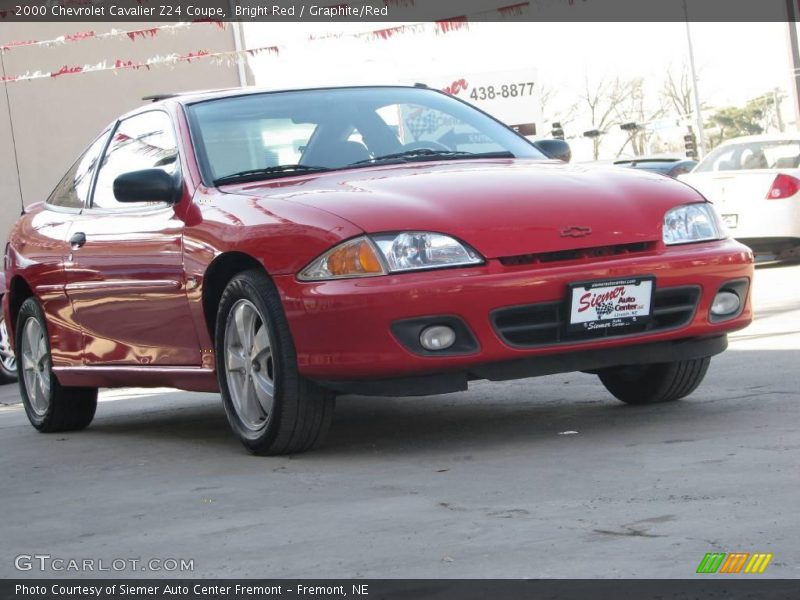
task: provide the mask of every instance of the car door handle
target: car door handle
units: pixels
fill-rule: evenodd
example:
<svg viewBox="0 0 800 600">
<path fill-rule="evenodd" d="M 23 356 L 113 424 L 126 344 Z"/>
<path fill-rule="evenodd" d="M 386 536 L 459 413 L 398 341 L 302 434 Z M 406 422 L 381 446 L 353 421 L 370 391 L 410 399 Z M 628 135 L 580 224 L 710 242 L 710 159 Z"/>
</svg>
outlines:
<svg viewBox="0 0 800 600">
<path fill-rule="evenodd" d="M 82 247 L 86 244 L 87 240 L 86 234 L 82 232 L 77 232 L 70 238 L 70 243 L 73 249 L 78 249 Z"/>
</svg>

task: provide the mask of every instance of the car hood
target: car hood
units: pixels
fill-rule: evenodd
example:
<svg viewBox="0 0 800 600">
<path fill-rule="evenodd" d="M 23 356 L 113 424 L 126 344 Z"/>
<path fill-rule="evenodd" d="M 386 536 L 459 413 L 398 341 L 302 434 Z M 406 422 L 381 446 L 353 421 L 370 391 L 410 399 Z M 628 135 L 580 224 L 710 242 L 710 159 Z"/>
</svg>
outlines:
<svg viewBox="0 0 800 600">
<path fill-rule="evenodd" d="M 446 233 L 467 242 L 484 256 L 490 258 L 661 240 L 664 213 L 673 206 L 704 199 L 689 186 L 666 177 L 627 169 L 572 166 L 539 161 L 503 159 L 414 163 L 335 172 L 236 186 L 232 186 L 237 193 L 300 203 L 337 215 L 369 233 L 415 230 Z"/>
</svg>

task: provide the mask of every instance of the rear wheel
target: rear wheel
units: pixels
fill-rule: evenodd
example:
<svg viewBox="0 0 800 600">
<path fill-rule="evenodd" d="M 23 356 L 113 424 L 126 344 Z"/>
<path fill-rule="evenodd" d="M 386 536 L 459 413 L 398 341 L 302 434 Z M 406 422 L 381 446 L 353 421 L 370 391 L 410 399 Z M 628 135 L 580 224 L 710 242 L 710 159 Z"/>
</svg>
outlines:
<svg viewBox="0 0 800 600">
<path fill-rule="evenodd" d="M 7 326 L 4 316 L 0 315 L 0 384 L 13 382 L 17 380 L 17 376 L 16 357 L 9 338 Z"/>
<path fill-rule="evenodd" d="M 599 371 L 598 376 L 608 391 L 620 400 L 630 405 L 640 405 L 661 403 L 675 401 L 691 394 L 700 384 L 704 378 L 710 364 L 710 357 L 659 364 L 617 367 Z"/>
<path fill-rule="evenodd" d="M 36 298 L 30 298 L 23 303 L 17 318 L 16 337 L 19 382 L 24 407 L 31 424 L 40 431 L 45 433 L 78 430 L 87 427 L 93 419 L 97 403 L 97 389 L 89 388 L 69 388 L 61 386 L 53 373 L 49 339 L 43 312 Z"/>
<path fill-rule="evenodd" d="M 221 299 L 216 327 L 217 372 L 225 410 L 231 427 L 247 450 L 259 455 L 277 455 L 303 452 L 321 443 L 331 423 L 335 404 L 334 396 L 298 375 L 294 345 L 277 291 L 269 278 L 260 270 L 250 270 L 235 277 L 228 285 Z"/>
</svg>

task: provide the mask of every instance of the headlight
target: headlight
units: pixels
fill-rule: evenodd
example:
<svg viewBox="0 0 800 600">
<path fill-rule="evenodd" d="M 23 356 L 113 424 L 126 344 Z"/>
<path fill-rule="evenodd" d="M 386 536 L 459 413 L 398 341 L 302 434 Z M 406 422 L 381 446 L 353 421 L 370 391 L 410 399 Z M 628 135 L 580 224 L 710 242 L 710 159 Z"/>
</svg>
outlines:
<svg viewBox="0 0 800 600">
<path fill-rule="evenodd" d="M 483 259 L 473 249 L 451 237 L 437 233 L 421 232 L 404 232 L 397 234 L 378 235 L 372 237 L 383 256 L 390 272 L 397 272 L 423 269 L 483 264 Z"/>
<path fill-rule="evenodd" d="M 403 232 L 399 233 L 364 236 L 342 243 L 315 260 L 299 274 L 298 279 L 305 281 L 313 281 L 343 278 L 365 277 L 417 270 L 481 264 L 485 261 L 475 250 L 449 236 L 428 232 Z"/>
<path fill-rule="evenodd" d="M 707 203 L 695 203 L 676 207 L 670 210 L 665 214 L 663 226 L 663 240 L 666 245 L 672 245 L 722 239 L 725 235 L 724 230 L 712 205 Z"/>
</svg>

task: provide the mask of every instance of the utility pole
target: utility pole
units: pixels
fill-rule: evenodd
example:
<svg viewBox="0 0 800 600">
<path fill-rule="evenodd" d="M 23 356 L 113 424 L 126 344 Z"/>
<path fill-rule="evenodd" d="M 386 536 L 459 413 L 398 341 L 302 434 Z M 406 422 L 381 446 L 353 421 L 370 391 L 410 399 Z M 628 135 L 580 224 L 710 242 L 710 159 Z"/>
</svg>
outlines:
<svg viewBox="0 0 800 600">
<path fill-rule="evenodd" d="M 241 87 L 247 87 L 246 60 L 243 54 L 244 49 L 243 36 L 240 21 L 233 20 L 230 24 L 233 32 L 234 46 L 236 53 L 236 62 L 239 80 Z M 232 14 L 236 13 L 235 8 L 238 4 L 238 0 L 229 0 L 229 7 Z"/>
<path fill-rule="evenodd" d="M 798 44 L 797 25 L 797 13 L 795 9 L 795 0 L 786 0 L 787 20 L 786 24 L 787 28 L 790 56 L 791 74 L 791 92 L 793 103 L 793 110 L 795 121 L 795 129 L 800 128 L 800 52 Z"/>
<path fill-rule="evenodd" d="M 780 89 L 776 87 L 773 91 L 773 100 L 775 108 L 776 118 L 776 124 L 779 131 L 781 133 L 785 132 L 785 127 L 782 116 L 780 104 L 781 100 Z"/>
<path fill-rule="evenodd" d="M 700 153 L 701 158 L 706 154 L 706 140 L 701 111 L 701 103 L 699 95 L 698 85 L 690 27 L 687 0 L 683 0 L 683 10 L 684 10 L 689 60 L 692 84 L 695 113 Z M 790 2 L 794 0 L 786 0 Z"/>
</svg>

